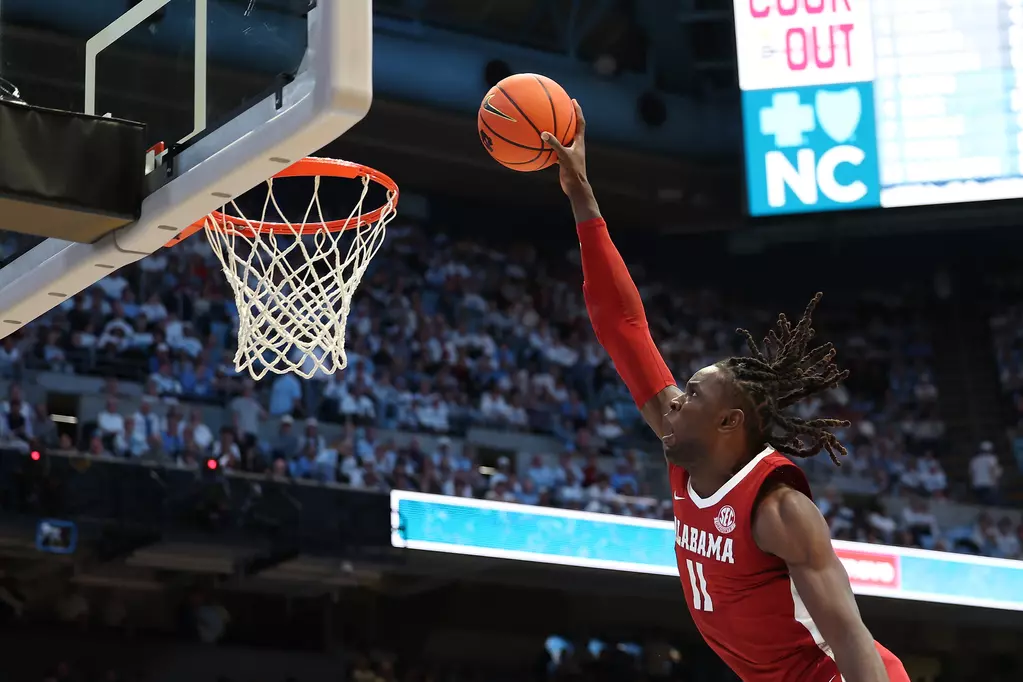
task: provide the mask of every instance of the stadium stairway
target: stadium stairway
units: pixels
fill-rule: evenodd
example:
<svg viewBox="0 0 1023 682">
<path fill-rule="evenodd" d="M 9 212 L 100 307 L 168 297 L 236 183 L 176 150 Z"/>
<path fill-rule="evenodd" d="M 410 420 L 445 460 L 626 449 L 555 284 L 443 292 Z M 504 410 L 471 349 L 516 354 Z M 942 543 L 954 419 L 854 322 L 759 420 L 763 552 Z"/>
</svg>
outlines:
<svg viewBox="0 0 1023 682">
<path fill-rule="evenodd" d="M 993 353 L 988 310 L 975 304 L 979 292 L 973 291 L 970 278 L 961 278 L 953 284 L 953 294 L 946 299 L 933 298 L 931 315 L 936 380 L 940 396 L 939 404 L 941 415 L 947 426 L 943 463 L 951 481 L 957 481 L 965 489 L 958 491 L 968 496 L 968 463 L 976 452 L 981 441 L 989 440 L 993 442 L 1006 472 L 1003 489 L 1007 492 L 1005 502 L 1016 506 L 1023 501 L 1023 481 L 1011 460 L 1005 419 L 1006 411 Z"/>
</svg>

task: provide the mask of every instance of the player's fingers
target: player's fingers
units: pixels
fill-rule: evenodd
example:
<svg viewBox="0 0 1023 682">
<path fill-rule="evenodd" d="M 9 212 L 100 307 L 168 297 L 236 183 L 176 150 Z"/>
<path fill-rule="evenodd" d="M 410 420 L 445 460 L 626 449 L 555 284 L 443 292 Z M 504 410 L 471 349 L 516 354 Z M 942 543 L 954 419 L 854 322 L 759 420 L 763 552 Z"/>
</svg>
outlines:
<svg viewBox="0 0 1023 682">
<path fill-rule="evenodd" d="M 578 140 L 582 139 L 585 133 L 586 122 L 581 106 L 576 99 L 572 99 L 575 108 L 576 120 L 577 118 L 575 139 Z"/>
<path fill-rule="evenodd" d="M 559 157 L 567 150 L 555 136 L 548 132 L 543 132 L 541 135 L 541 139 L 547 144 L 554 148 Z"/>
</svg>

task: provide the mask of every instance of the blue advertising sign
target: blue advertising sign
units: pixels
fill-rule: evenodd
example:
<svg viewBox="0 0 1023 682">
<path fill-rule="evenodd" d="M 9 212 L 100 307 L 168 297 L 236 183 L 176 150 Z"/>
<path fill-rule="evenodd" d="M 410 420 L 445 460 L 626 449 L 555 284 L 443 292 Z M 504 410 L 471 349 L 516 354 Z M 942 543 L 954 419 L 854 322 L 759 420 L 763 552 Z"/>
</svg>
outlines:
<svg viewBox="0 0 1023 682">
<path fill-rule="evenodd" d="M 400 491 L 391 491 L 392 545 L 399 548 L 667 576 L 678 577 L 675 552 L 675 527 L 672 522 Z M 844 564 L 855 594 L 929 602 L 1023 611 L 1023 562 L 881 545 L 834 541 L 835 552 Z"/>
<path fill-rule="evenodd" d="M 754 215 L 876 207 L 880 206 L 880 189 L 874 115 L 873 88 L 871 83 L 850 84 L 749 91 L 742 93 L 745 148 L 750 213 Z"/>
</svg>

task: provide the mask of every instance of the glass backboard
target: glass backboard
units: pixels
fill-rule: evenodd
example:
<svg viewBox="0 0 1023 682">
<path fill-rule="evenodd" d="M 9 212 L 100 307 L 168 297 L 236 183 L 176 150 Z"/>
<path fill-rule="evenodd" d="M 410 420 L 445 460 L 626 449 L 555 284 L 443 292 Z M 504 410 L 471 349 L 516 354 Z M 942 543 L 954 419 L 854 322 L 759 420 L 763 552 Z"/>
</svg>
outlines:
<svg viewBox="0 0 1023 682">
<path fill-rule="evenodd" d="M 367 114 L 371 100 L 372 0 L 0 0 L 0 77 L 14 85 L 27 104 L 116 117 L 146 123 L 149 142 L 166 144 L 165 166 L 151 176 L 141 220 L 90 245 L 0 234 L 3 264 L 0 274 L 0 338 L 113 271 L 160 248 L 196 220 L 337 138 Z"/>
</svg>

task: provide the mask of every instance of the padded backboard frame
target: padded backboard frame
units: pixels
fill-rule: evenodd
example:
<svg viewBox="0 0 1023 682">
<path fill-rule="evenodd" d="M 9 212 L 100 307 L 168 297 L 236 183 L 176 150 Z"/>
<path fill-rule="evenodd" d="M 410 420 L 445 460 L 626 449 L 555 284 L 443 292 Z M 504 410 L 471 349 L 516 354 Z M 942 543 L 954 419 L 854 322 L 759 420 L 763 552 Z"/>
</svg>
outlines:
<svg viewBox="0 0 1023 682">
<path fill-rule="evenodd" d="M 271 94 L 224 125 L 193 142 L 174 159 L 174 176 L 144 199 L 141 219 L 91 245 L 49 238 L 0 270 L 0 338 L 5 337 L 112 272 L 160 249 L 192 223 L 342 135 L 368 113 L 372 100 L 372 0 L 320 0 L 308 16 L 308 51 L 294 80 L 283 88 L 279 108 L 276 94 Z M 99 52 L 166 4 L 165 0 L 144 0 L 89 41 L 86 84 Z M 200 16 L 205 0 L 196 0 L 196 17 Z M 196 46 L 197 66 L 206 59 Z M 205 84 L 201 95 L 197 84 L 196 98 L 206 98 Z M 202 28 L 196 34 L 205 46 Z M 96 101 L 88 91 L 85 102 Z"/>
</svg>

